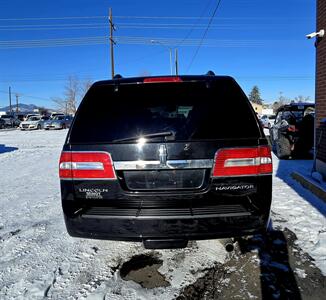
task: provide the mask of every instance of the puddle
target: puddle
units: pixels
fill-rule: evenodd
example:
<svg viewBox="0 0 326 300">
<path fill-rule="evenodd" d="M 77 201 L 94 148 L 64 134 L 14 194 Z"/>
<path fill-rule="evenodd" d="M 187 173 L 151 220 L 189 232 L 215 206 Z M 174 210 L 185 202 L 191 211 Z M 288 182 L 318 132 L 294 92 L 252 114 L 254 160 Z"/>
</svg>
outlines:
<svg viewBox="0 0 326 300">
<path fill-rule="evenodd" d="M 170 285 L 170 284 L 165 278 L 158 270 L 162 265 L 163 261 L 152 255 L 147 255 L 141 254 L 143 255 L 138 255 L 133 257 L 128 261 L 124 263 L 120 269 L 120 276 L 125 280 L 131 280 L 141 285 L 142 287 L 150 289 L 160 287 L 166 287 Z"/>
</svg>

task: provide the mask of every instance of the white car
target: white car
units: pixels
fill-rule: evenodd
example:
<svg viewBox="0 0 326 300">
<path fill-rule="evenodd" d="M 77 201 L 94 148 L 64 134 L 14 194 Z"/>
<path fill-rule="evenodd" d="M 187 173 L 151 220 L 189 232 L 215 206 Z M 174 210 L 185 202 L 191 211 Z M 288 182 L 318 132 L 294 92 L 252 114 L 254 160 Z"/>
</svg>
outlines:
<svg viewBox="0 0 326 300">
<path fill-rule="evenodd" d="M 32 116 L 27 119 L 27 121 L 20 122 L 19 128 L 22 130 L 27 130 L 40 129 L 44 128 L 44 123 L 49 119 L 48 117 L 36 116 Z"/>
</svg>

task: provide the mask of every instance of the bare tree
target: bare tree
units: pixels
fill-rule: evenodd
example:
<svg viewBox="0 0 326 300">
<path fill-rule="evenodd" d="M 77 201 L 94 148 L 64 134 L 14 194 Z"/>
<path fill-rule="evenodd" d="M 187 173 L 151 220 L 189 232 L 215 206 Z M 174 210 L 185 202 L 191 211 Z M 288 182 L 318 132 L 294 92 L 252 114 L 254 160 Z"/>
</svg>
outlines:
<svg viewBox="0 0 326 300">
<path fill-rule="evenodd" d="M 63 99 L 58 97 L 52 97 L 52 101 L 54 102 L 56 106 L 56 110 L 59 112 L 67 114 L 67 107 L 66 100 Z"/>
<path fill-rule="evenodd" d="M 306 102 L 310 102 L 310 98 L 311 97 L 307 96 L 300 95 L 294 98 L 294 102 L 298 102 L 301 103 Z"/>
<path fill-rule="evenodd" d="M 89 79 L 84 80 L 81 84 L 81 89 L 80 93 L 81 97 L 83 97 L 89 89 L 93 83 L 93 81 Z"/>
<path fill-rule="evenodd" d="M 52 99 L 56 105 L 57 106 L 57 110 L 63 113 L 68 114 L 75 114 L 77 110 L 79 104 L 82 98 L 92 84 L 92 80 L 86 80 L 82 82 L 75 76 L 69 76 L 66 84 L 64 88 L 64 98 L 57 97 L 53 98 Z"/>
<path fill-rule="evenodd" d="M 73 76 L 70 76 L 67 83 L 65 87 L 65 94 L 64 92 L 67 108 L 67 112 L 70 114 L 75 114 L 75 113 L 77 109 L 79 100 L 78 97 L 79 96 L 81 87 L 80 88 L 80 83 L 77 77 Z"/>
<path fill-rule="evenodd" d="M 283 105 L 290 103 L 290 99 L 284 96 L 283 97 L 283 92 L 278 93 L 280 94 L 280 95 L 277 101 L 274 102 L 272 106 L 274 112 L 276 112 L 278 108 L 282 106 Z"/>
</svg>

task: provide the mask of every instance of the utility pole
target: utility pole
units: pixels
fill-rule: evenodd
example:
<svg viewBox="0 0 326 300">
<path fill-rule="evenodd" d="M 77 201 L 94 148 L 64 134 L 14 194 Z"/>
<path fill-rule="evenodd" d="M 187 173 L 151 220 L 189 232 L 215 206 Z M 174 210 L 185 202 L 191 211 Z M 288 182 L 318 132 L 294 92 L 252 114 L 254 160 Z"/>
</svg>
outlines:
<svg viewBox="0 0 326 300">
<path fill-rule="evenodd" d="M 14 95 L 16 96 L 16 111 L 17 115 L 19 111 L 19 105 L 18 107 L 19 99 L 18 101 L 19 95 L 18 94 Z"/>
<path fill-rule="evenodd" d="M 175 49 L 175 74 L 177 77 L 178 73 L 178 51 L 176 47 Z"/>
<path fill-rule="evenodd" d="M 10 113 L 11 114 L 12 113 L 12 109 L 11 96 L 11 88 L 9 85 L 9 105 L 10 109 L 9 107 Z"/>
<path fill-rule="evenodd" d="M 112 8 L 109 9 L 109 14 L 110 32 L 110 46 L 111 64 L 111 74 L 112 80 L 114 77 L 114 73 L 115 75 L 114 68 L 114 48 L 113 48 L 115 43 L 113 39 L 113 32 L 115 29 L 113 22 L 112 13 Z"/>
</svg>

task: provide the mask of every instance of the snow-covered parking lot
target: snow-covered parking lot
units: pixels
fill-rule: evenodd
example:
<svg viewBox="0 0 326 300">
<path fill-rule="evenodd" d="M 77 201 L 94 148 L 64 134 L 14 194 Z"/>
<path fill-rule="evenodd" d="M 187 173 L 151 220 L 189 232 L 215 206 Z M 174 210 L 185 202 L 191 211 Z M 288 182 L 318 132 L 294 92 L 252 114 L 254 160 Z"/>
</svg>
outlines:
<svg viewBox="0 0 326 300">
<path fill-rule="evenodd" d="M 300 168 L 311 168 L 312 161 L 280 161 L 274 156 L 274 167 L 272 221 L 273 228 L 267 237 L 257 236 L 243 242 L 233 254 L 226 253 L 222 245 L 217 240 L 193 242 L 185 249 L 157 251 L 146 250 L 139 244 L 120 242 L 88 240 L 70 238 L 66 232 L 61 210 L 59 183 L 57 172 L 58 159 L 67 131 L 44 131 L 22 132 L 14 130 L 0 132 L 0 299 L 41 299 L 45 298 L 58 299 L 196 299 L 228 299 L 232 298 L 245 299 L 255 298 L 296 299 L 319 299 L 325 294 L 326 256 L 326 204 L 304 189 L 290 177 L 291 171 Z"/>
</svg>

